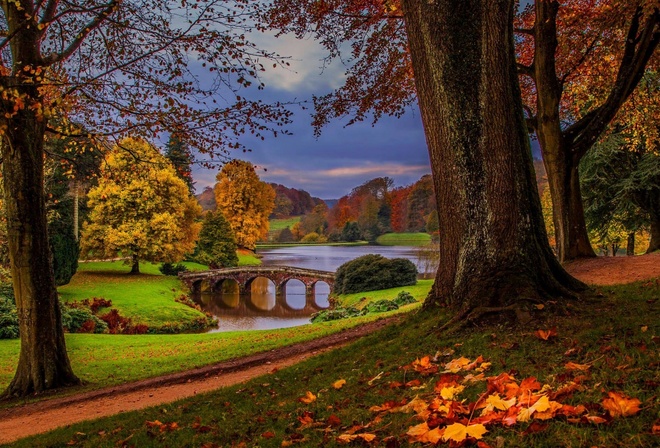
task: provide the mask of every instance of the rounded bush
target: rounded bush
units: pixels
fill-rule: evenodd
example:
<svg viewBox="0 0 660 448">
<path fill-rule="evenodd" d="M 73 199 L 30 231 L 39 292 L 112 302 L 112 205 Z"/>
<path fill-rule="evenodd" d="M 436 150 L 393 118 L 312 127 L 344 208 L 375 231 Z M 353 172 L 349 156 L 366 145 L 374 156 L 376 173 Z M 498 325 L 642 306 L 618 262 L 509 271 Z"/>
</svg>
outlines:
<svg viewBox="0 0 660 448">
<path fill-rule="evenodd" d="M 339 294 L 345 294 L 385 289 L 396 287 L 414 285 L 417 281 L 417 268 L 411 261 L 402 258 L 388 259 L 380 255 L 370 254 L 355 259 L 343 264 L 337 269 L 335 279 L 335 292 Z"/>
</svg>

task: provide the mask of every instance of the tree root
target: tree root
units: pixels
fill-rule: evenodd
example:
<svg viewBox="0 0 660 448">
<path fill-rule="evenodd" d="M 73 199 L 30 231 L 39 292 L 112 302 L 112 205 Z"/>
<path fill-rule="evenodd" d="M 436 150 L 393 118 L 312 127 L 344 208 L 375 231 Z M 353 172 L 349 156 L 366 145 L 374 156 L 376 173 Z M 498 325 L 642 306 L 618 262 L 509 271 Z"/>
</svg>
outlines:
<svg viewBox="0 0 660 448">
<path fill-rule="evenodd" d="M 465 310 L 459 313 L 434 332 L 443 335 L 449 335 L 454 333 L 479 320 L 486 315 L 507 312 L 515 313 L 517 320 L 522 322 L 529 320 L 527 316 L 525 316 L 526 312 L 517 304 L 501 307 L 479 307 Z"/>
</svg>

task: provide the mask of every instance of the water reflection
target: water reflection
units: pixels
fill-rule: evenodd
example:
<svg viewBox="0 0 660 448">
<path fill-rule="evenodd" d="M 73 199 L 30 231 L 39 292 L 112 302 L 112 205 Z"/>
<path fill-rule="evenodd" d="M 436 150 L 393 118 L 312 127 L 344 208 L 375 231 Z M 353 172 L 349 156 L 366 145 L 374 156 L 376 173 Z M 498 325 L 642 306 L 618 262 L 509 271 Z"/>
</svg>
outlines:
<svg viewBox="0 0 660 448">
<path fill-rule="evenodd" d="M 304 284 L 297 280 L 289 280 L 281 295 L 277 295 L 274 283 L 266 278 L 256 278 L 250 285 L 250 294 L 240 295 L 238 285 L 235 281 L 229 280 L 224 281 L 215 291 L 210 288 L 203 289 L 200 293 L 192 295 L 193 300 L 205 310 L 218 318 L 219 327 L 211 332 L 224 331 L 285 328 L 309 323 L 311 314 L 328 306 L 329 285 L 321 281 L 315 285 L 315 295 L 308 295 Z"/>
</svg>

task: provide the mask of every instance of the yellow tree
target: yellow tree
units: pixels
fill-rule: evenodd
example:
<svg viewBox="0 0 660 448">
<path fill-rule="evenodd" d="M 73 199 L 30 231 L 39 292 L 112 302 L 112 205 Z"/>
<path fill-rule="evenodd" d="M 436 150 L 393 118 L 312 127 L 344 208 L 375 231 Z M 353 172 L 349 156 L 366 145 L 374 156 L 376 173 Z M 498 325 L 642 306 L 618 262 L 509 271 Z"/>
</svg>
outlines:
<svg viewBox="0 0 660 448">
<path fill-rule="evenodd" d="M 216 178 L 215 193 L 217 207 L 225 216 L 229 222 L 235 234 L 238 247 L 254 250 L 257 241 L 266 238 L 269 228 L 268 218 L 274 207 L 274 202 L 276 194 L 273 188 L 265 182 L 261 181 L 252 164 L 248 162 L 239 160 L 233 160 L 223 166 Z"/>
<path fill-rule="evenodd" d="M 201 208 L 191 195 L 185 182 L 178 176 L 172 164 L 151 145 L 144 140 L 126 138 L 106 157 L 98 185 L 89 192 L 90 215 L 82 230 L 81 255 L 88 257 L 128 257 L 132 266 L 131 274 L 138 274 L 140 260 L 167 262 L 180 261 L 186 253 L 192 252 L 201 226 L 195 219 L 201 214 Z"/>
</svg>

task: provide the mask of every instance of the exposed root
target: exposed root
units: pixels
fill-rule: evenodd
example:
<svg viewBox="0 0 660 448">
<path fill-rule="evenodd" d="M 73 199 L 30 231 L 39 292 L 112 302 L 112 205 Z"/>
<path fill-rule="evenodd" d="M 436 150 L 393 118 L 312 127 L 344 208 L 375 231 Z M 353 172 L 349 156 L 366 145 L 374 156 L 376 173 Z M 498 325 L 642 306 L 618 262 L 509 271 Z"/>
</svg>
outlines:
<svg viewBox="0 0 660 448">
<path fill-rule="evenodd" d="M 522 309 L 519 304 L 508 305 L 510 306 L 498 307 L 479 307 L 465 310 L 459 313 L 434 332 L 439 334 L 446 335 L 452 334 L 478 321 L 486 315 L 508 312 L 514 313 L 518 321 L 524 322 L 529 320 L 529 315 L 526 310 Z"/>
</svg>

